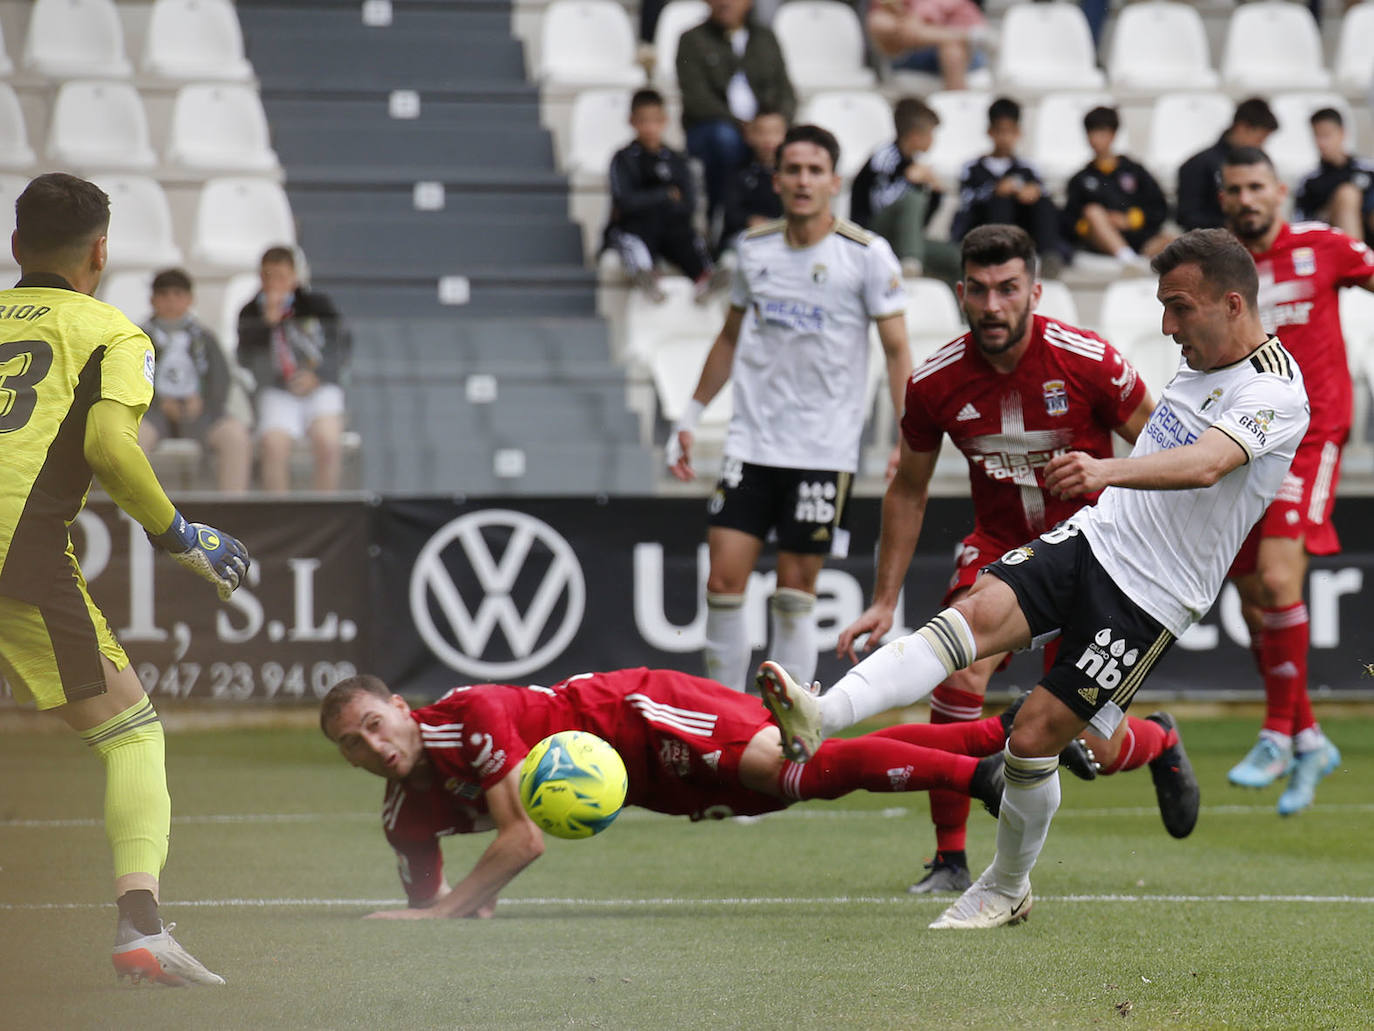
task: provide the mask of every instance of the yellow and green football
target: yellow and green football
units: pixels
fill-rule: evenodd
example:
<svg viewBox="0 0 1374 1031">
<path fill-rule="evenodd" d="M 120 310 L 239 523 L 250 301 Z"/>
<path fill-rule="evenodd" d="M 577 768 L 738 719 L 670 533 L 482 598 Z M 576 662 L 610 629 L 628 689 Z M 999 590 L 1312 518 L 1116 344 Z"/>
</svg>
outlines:
<svg viewBox="0 0 1374 1031">
<path fill-rule="evenodd" d="M 534 823 L 550 834 L 567 839 L 583 839 L 599 833 L 612 823 L 622 808 L 628 787 L 626 770 L 622 759 L 611 745 L 595 735 L 581 731 L 563 731 L 547 737 L 535 745 L 523 761 L 519 785 L 521 802 Z"/>
</svg>

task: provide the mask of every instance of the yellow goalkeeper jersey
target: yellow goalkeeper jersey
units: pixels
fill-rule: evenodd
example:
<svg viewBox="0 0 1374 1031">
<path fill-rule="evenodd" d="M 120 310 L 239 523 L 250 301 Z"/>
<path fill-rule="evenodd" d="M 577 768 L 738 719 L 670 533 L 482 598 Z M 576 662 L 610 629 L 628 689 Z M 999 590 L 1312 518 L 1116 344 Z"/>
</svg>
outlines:
<svg viewBox="0 0 1374 1031">
<path fill-rule="evenodd" d="M 116 308 L 76 291 L 57 275 L 30 275 L 13 288 L 0 291 L 0 593 L 39 605 L 56 577 L 71 575 L 69 528 L 84 504 L 93 475 L 83 450 L 88 411 L 97 400 L 114 400 L 143 413 L 152 399 L 155 361 L 153 346 L 145 334 Z"/>
</svg>

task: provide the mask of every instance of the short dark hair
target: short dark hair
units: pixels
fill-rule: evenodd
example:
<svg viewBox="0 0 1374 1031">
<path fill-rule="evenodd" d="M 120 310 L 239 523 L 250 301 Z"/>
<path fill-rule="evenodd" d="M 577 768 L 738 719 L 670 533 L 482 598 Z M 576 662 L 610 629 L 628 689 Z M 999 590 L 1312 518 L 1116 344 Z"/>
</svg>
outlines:
<svg viewBox="0 0 1374 1031">
<path fill-rule="evenodd" d="M 778 149 L 775 160 L 777 167 L 781 168 L 783 151 L 790 145 L 801 142 L 814 144 L 825 150 L 831 158 L 832 172 L 837 168 L 840 154 L 840 146 L 835 136 L 829 131 L 813 124 L 803 124 L 790 127 Z"/>
<path fill-rule="evenodd" d="M 189 293 L 193 292 L 192 279 L 182 268 L 170 268 L 157 272 L 152 281 L 152 292 L 156 293 L 167 290 L 180 290 Z"/>
<path fill-rule="evenodd" d="M 1014 100 L 1008 97 L 998 97 L 990 105 L 988 111 L 988 120 L 990 125 L 1000 120 L 1010 120 L 1019 125 L 1021 114 L 1021 106 Z"/>
<path fill-rule="evenodd" d="M 897 101 L 893 111 L 895 131 L 899 138 L 914 130 L 930 130 L 941 124 L 939 115 L 921 99 L 914 97 L 904 97 Z"/>
<path fill-rule="evenodd" d="M 643 107 L 654 106 L 663 107 L 665 103 L 662 94 L 654 88 L 641 88 L 632 95 L 629 110 L 633 113 Z"/>
<path fill-rule="evenodd" d="M 964 236 L 961 247 L 961 267 L 966 272 L 969 266 L 988 266 L 997 265 L 1019 258 L 1023 259 L 1032 282 L 1038 277 L 1037 255 L 1034 241 L 1026 231 L 1015 225 L 992 223 L 976 227 Z"/>
<path fill-rule="evenodd" d="M 1253 97 L 1243 101 L 1237 105 L 1233 117 L 1232 126 L 1244 125 L 1254 128 L 1263 129 L 1273 132 L 1279 128 L 1279 124 L 1275 115 L 1265 99 L 1257 97 Z"/>
<path fill-rule="evenodd" d="M 1263 149 L 1255 147 L 1229 147 L 1223 155 L 1223 167 L 1249 166 L 1259 164 L 1265 165 L 1274 170 L 1273 162 Z"/>
<path fill-rule="evenodd" d="M 378 677 L 368 674 L 359 674 L 339 681 L 333 685 L 322 699 L 320 713 L 320 727 L 325 736 L 333 740 L 329 730 L 329 725 L 355 697 L 361 694 L 370 694 L 385 701 L 390 699 L 393 693 L 389 687 Z"/>
<path fill-rule="evenodd" d="M 1191 230 L 1176 238 L 1151 260 L 1151 269 L 1158 275 L 1162 276 L 1183 265 L 1196 264 L 1205 281 L 1215 287 L 1217 297 L 1234 290 L 1240 294 L 1252 312 L 1258 307 L 1258 274 L 1251 254 L 1229 230 L 1218 228 Z"/>
<path fill-rule="evenodd" d="M 31 180 L 15 202 L 15 222 L 19 249 L 26 254 L 48 256 L 86 245 L 107 232 L 109 221 L 109 197 L 102 189 L 90 182 L 67 173 L 55 172 L 41 175 Z"/>
<path fill-rule="evenodd" d="M 1330 107 L 1325 107 L 1319 109 L 1312 114 L 1310 118 L 1310 124 L 1314 127 L 1322 122 L 1330 122 L 1339 127 L 1344 128 L 1344 120 L 1342 115 L 1338 109 Z"/>
<path fill-rule="evenodd" d="M 294 269 L 296 265 L 295 254 L 292 248 L 284 245 L 275 245 L 270 247 L 263 253 L 260 264 L 285 264 Z"/>
<path fill-rule="evenodd" d="M 1120 126 L 1119 116 L 1116 109 L 1108 106 L 1097 106 L 1088 111 L 1084 117 L 1084 127 L 1087 132 L 1104 129 L 1114 132 L 1118 131 Z"/>
</svg>

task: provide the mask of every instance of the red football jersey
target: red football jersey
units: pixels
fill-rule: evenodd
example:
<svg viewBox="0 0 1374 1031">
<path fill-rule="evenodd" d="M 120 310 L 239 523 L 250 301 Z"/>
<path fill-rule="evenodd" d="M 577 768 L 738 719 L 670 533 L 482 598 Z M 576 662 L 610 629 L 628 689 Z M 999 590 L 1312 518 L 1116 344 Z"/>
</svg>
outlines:
<svg viewBox="0 0 1374 1031">
<path fill-rule="evenodd" d="M 383 829 L 397 855 L 401 878 L 412 903 L 432 899 L 443 873 L 437 837 L 492 829 L 485 791 L 518 766 L 534 745 L 548 735 L 565 730 L 585 730 L 613 744 L 625 763 L 629 785 L 625 804 L 693 818 L 751 815 L 783 808 L 784 801 L 738 786 L 738 759 L 745 746 L 770 719 L 760 700 L 709 681 L 675 671 L 640 668 L 578 675 L 551 687 L 480 685 L 455 688 L 433 704 L 413 710 L 431 772 L 428 784 L 389 782 L 383 806 Z"/>
<path fill-rule="evenodd" d="M 1056 499 L 1043 490 L 1043 468 L 1053 456 L 1076 449 L 1100 457 L 1112 456 L 1111 431 L 1126 422 L 1145 397 L 1146 387 L 1134 368 L 1108 342 L 1095 334 L 1036 314 L 1029 344 L 1015 370 L 1008 374 L 997 372 L 981 354 L 969 333 L 949 343 L 916 368 L 908 383 L 902 429 L 907 444 L 915 451 L 935 451 L 946 433 L 968 460 L 977 531 L 1005 544 L 1009 550 L 1031 539 L 1097 498 Z"/>
<path fill-rule="evenodd" d="M 1253 255 L 1260 277 L 1259 301 L 1265 329 L 1276 334 L 1300 365 L 1309 394 L 1311 413 L 1308 436 L 1341 439 L 1348 433 L 1352 416 L 1352 385 L 1340 321 L 1338 293 L 1340 288 L 1364 283 L 1374 277 L 1374 254 L 1366 245 L 1320 222 L 1281 224 L 1274 244 L 1268 251 Z"/>
</svg>

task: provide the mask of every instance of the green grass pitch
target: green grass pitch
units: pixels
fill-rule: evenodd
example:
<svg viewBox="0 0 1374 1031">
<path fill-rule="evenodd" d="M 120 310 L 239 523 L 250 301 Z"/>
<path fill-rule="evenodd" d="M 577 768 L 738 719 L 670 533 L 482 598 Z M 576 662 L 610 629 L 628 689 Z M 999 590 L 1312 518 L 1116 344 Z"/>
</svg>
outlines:
<svg viewBox="0 0 1374 1031">
<path fill-rule="evenodd" d="M 392 861 L 379 829 L 380 782 L 348 768 L 316 732 L 298 729 L 171 732 L 167 742 L 174 809 L 171 856 L 163 880 L 164 910 L 184 944 L 229 982 L 222 990 L 116 989 L 108 955 L 114 918 L 107 899 L 109 860 L 100 825 L 100 765 L 71 734 L 0 733 L 0 1028 L 21 1029 L 486 1028 L 1350 1028 L 1374 1025 L 1374 718 L 1343 718 L 1325 724 L 1344 752 L 1344 767 L 1323 784 L 1315 809 L 1285 821 L 1273 812 L 1278 789 L 1250 793 L 1225 786 L 1225 771 L 1250 745 L 1256 720 L 1185 720 L 1184 734 L 1203 786 L 1204 811 L 1194 836 L 1178 843 L 1162 831 L 1147 770 L 1085 784 L 1064 776 L 1064 803 L 1033 881 L 1038 903 L 1027 925 L 984 932 L 928 932 L 943 903 L 905 894 L 932 846 L 924 795 L 860 795 L 830 803 L 811 803 L 762 820 L 697 825 L 632 809 L 598 839 L 550 842 L 545 856 L 513 883 L 492 921 L 364 922 L 361 915 L 400 896 Z M 969 845 L 976 869 L 991 856 L 994 822 L 975 811 Z M 489 836 L 448 841 L 449 874 L 464 872 Z"/>
</svg>

